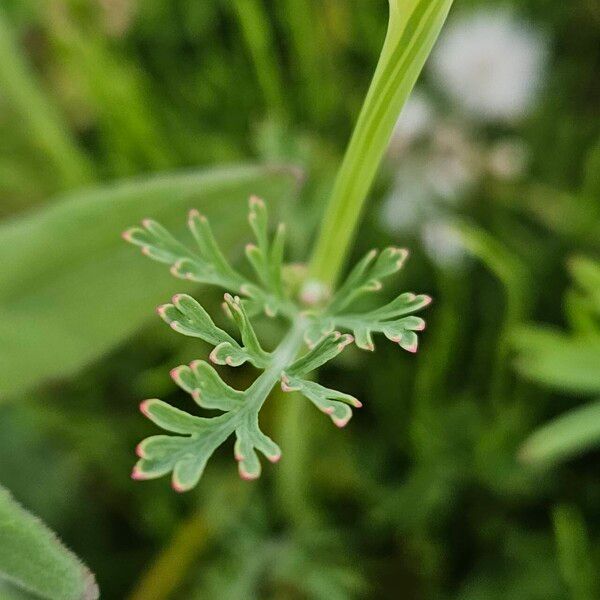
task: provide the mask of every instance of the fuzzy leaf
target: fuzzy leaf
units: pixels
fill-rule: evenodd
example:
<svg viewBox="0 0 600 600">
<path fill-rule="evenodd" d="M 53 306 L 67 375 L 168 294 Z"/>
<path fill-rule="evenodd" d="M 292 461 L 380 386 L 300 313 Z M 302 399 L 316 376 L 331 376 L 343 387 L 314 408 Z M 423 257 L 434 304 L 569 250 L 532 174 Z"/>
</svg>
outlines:
<svg viewBox="0 0 600 600">
<path fill-rule="evenodd" d="M 284 392 L 298 391 L 307 398 L 320 410 L 326 414 L 328 414 L 336 426 L 343 427 L 348 423 L 352 416 L 352 411 L 350 407 L 360 408 L 363 404 L 352 396 L 341 392 L 326 388 L 318 383 L 291 376 L 287 372 L 282 375 L 281 386 Z"/>
<path fill-rule="evenodd" d="M 37 597 L 49 600 L 94 600 L 99 598 L 99 592 L 93 575 L 58 539 L 42 522 L 20 506 L 4 488 L 0 487 L 0 579 L 4 579 L 21 589 L 34 593 Z"/>
</svg>

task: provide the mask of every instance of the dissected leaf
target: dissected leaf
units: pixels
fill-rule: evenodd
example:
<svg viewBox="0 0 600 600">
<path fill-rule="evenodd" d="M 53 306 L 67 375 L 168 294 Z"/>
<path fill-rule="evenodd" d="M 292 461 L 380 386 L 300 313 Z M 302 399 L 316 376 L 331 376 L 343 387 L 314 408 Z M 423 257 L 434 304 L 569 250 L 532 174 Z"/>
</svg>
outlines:
<svg viewBox="0 0 600 600">
<path fill-rule="evenodd" d="M 333 315 L 338 313 L 362 295 L 366 293 L 378 291 L 382 288 L 382 280 L 399 271 L 408 257 L 408 250 L 390 247 L 384 250 L 378 255 L 376 250 L 371 251 L 356 265 L 334 296 L 328 307 L 328 313 Z"/>
<path fill-rule="evenodd" d="M 225 292 L 223 308 L 240 332 L 241 344 L 217 326 L 201 305 L 189 295 L 175 294 L 172 303 L 159 306 L 158 313 L 174 330 L 184 335 L 199 338 L 214 346 L 208 357 L 216 364 L 236 366 L 249 362 L 264 372 L 243 392 L 229 387 L 205 361 L 197 360 L 172 370 L 171 375 L 177 385 L 190 394 L 200 407 L 221 410 L 224 414 L 211 418 L 193 416 L 154 398 L 141 403 L 141 411 L 159 427 L 178 436 L 157 435 L 146 439 L 137 446 L 138 461 L 132 473 L 133 479 L 151 479 L 172 473 L 172 486 L 178 491 L 187 491 L 197 484 L 211 455 L 234 432 L 236 437 L 234 452 L 240 476 L 245 479 L 256 479 L 262 471 L 258 451 L 273 463 L 280 459 L 281 452 L 277 444 L 260 430 L 258 420 L 260 409 L 278 380 L 284 391 L 299 391 L 319 409 L 329 415 L 337 426 L 344 427 L 353 415 L 350 406 L 360 407 L 361 403 L 350 395 L 330 389 L 307 379 L 309 374 L 338 355 L 355 338 L 332 329 L 337 320 L 342 319 L 342 325 L 360 332 L 363 346 L 369 343 L 371 331 L 381 331 L 408 349 L 416 350 L 416 331 L 424 328 L 424 320 L 413 316 L 403 316 L 428 304 L 429 297 L 405 294 L 381 308 L 362 315 L 340 315 L 333 311 L 349 305 L 359 294 L 381 288 L 381 280 L 400 269 L 408 253 L 394 248 L 385 249 L 379 256 L 372 252 L 352 271 L 347 281 L 324 312 L 302 312 L 300 307 L 292 303 L 289 290 L 283 288 L 283 236 L 281 227 L 271 244 L 269 237 L 267 212 L 263 200 L 251 197 L 249 222 L 258 242 L 245 252 L 258 277 L 258 283 L 248 282 L 231 270 L 219 249 L 205 220 L 192 215 L 193 226 L 201 250 L 198 257 L 184 248 L 164 228 L 153 222 L 144 222 L 144 229 L 129 230 L 126 239 L 141 247 L 145 254 L 157 261 L 174 265 L 179 276 L 182 260 L 196 265 L 196 273 L 203 272 L 202 280 L 246 295 L 246 300 Z M 269 303 L 273 298 L 291 324 L 290 330 L 272 353 L 263 350 L 250 319 L 247 308 L 255 309 L 254 302 L 261 304 L 264 312 L 270 315 Z M 297 359 L 304 340 L 310 349 Z"/>
<path fill-rule="evenodd" d="M 343 427 L 348 423 L 352 416 L 351 406 L 358 408 L 362 406 L 361 402 L 352 396 L 338 391 L 327 388 L 315 382 L 302 379 L 298 377 L 293 377 L 285 373 L 282 377 L 281 388 L 286 392 L 291 392 L 298 391 L 311 401 L 319 410 L 330 416 L 335 425 L 339 427 Z"/>
<path fill-rule="evenodd" d="M 293 189 L 295 178 L 290 170 L 248 166 L 227 168 L 135 180 L 71 195 L 34 214 L 16 219 L 0 225 L 0 398 L 31 388 L 48 378 L 69 376 L 82 366 L 97 358 L 130 335 L 144 323 L 151 307 L 175 291 L 181 291 L 182 283 L 158 276 L 156 265 L 140 260 L 123 244 L 120 235 L 127 226 L 149 215 L 168 224 L 177 223 L 180 212 L 194 207 L 209 210 L 223 240 L 234 246 L 244 219 L 243 207 L 247 201 L 248 188 L 277 200 Z"/>
<path fill-rule="evenodd" d="M 49 600 L 94 600 L 99 598 L 99 592 L 93 574 L 58 539 L 42 522 L 19 505 L 5 488 L 0 487 L 0 579 L 4 579 L 16 586 Z"/>
<path fill-rule="evenodd" d="M 353 342 L 353 337 L 347 334 L 343 335 L 334 331 L 326 336 L 315 346 L 304 355 L 285 369 L 287 374 L 293 377 L 301 377 L 318 368 L 339 354 L 349 344 Z"/>
</svg>

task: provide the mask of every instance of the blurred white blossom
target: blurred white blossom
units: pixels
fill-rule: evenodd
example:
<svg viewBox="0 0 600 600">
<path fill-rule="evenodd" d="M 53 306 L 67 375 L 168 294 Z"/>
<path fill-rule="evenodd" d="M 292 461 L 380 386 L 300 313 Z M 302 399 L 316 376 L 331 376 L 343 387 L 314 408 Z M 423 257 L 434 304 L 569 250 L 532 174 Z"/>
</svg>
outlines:
<svg viewBox="0 0 600 600">
<path fill-rule="evenodd" d="M 526 145 L 522 140 L 515 138 L 516 139 L 501 140 L 495 143 L 491 148 L 488 154 L 487 161 L 487 169 L 491 175 L 501 180 L 514 180 L 520 177 L 524 173 L 529 157 L 529 151 Z"/>
<path fill-rule="evenodd" d="M 435 111 L 432 104 L 426 95 L 418 90 L 411 94 L 404 106 L 393 131 L 390 143 L 390 153 L 394 155 L 400 154 L 411 144 L 420 138 L 431 132 L 433 126 L 435 121 Z"/>
<path fill-rule="evenodd" d="M 452 225 L 448 219 L 440 219 L 430 221 L 424 224 L 421 231 L 421 239 L 424 250 L 432 261 L 439 266 L 453 269 L 460 268 L 465 260 L 467 255 L 459 233 Z"/>
<path fill-rule="evenodd" d="M 542 81 L 547 55 L 547 47 L 544 36 L 528 25 L 519 21 L 505 9 L 483 9 L 470 14 L 449 23 L 437 44 L 431 59 L 431 66 L 437 83 L 443 87 L 451 99 L 471 115 L 486 120 L 513 121 L 524 116 L 530 108 Z"/>
</svg>

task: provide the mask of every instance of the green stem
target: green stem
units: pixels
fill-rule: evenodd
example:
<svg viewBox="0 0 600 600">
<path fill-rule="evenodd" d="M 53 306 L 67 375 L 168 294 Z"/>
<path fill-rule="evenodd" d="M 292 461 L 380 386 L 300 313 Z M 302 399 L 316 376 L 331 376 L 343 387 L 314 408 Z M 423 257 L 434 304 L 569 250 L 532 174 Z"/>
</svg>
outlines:
<svg viewBox="0 0 600 600">
<path fill-rule="evenodd" d="M 311 264 L 312 277 L 331 286 L 335 284 L 354 237 L 368 193 L 386 149 L 397 118 L 418 77 L 444 22 L 453 0 L 390 0 L 390 16 L 388 30 L 379 62 L 356 126 L 336 180 L 315 248 Z"/>
<path fill-rule="evenodd" d="M 261 0 L 234 0 L 233 5 L 248 48 L 251 55 L 259 82 L 268 107 L 276 117 L 283 118 L 285 112 L 284 89 L 279 66 L 276 59 L 275 43 L 267 14 Z"/>
<path fill-rule="evenodd" d="M 213 536 L 205 510 L 201 510 L 180 525 L 169 544 L 156 558 L 146 571 L 129 596 L 129 600 L 162 600 L 168 598 L 179 586 L 186 575 L 192 563 L 198 555 L 206 546 Z"/>
</svg>

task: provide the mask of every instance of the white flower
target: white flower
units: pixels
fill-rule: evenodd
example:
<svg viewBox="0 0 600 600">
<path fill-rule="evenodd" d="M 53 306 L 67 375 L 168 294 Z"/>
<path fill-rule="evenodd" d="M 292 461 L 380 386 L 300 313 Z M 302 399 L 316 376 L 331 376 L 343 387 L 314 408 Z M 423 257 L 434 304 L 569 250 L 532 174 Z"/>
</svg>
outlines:
<svg viewBox="0 0 600 600">
<path fill-rule="evenodd" d="M 426 95 L 417 90 L 413 92 L 406 102 L 394 128 L 390 142 L 390 153 L 395 154 L 399 154 L 409 146 L 413 142 L 427 134 L 430 133 L 435 118 L 434 109 Z"/>
<path fill-rule="evenodd" d="M 433 263 L 443 268 L 454 269 L 460 268 L 463 264 L 466 258 L 466 252 L 461 240 L 460 234 L 454 229 L 449 221 L 445 219 L 440 219 L 428 222 L 422 227 L 421 234 L 421 240 L 425 251 Z"/>
<path fill-rule="evenodd" d="M 518 139 L 500 140 L 490 148 L 487 159 L 487 168 L 492 175 L 498 179 L 511 181 L 517 179 L 522 176 L 526 168 L 529 156 L 529 152 L 527 147 L 524 142 Z"/>
<path fill-rule="evenodd" d="M 389 194 L 383 203 L 379 214 L 381 227 L 391 233 L 416 231 L 424 220 L 437 210 L 435 204 L 435 195 L 427 183 L 423 164 L 414 160 L 408 160 L 397 170 L 394 184 Z"/>
<path fill-rule="evenodd" d="M 544 37 L 537 31 L 517 20 L 505 9 L 481 10 L 461 18 L 449 24 L 439 41 L 432 56 L 431 68 L 437 81 L 455 102 L 472 116 L 486 120 L 512 121 L 524 116 L 531 106 L 541 83 L 547 56 L 547 49 Z"/>
</svg>

